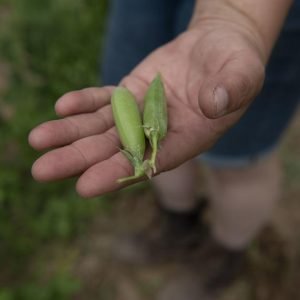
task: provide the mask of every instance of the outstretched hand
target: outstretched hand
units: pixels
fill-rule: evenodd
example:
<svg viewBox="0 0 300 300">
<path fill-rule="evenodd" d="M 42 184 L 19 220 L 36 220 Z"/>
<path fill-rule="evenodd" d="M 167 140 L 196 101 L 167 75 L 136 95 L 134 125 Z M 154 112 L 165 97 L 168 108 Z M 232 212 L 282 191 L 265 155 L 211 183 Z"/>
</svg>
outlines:
<svg viewBox="0 0 300 300">
<path fill-rule="evenodd" d="M 264 75 L 264 63 L 259 47 L 247 31 L 220 20 L 211 22 L 206 20 L 200 30 L 190 29 L 171 42 L 155 51 L 133 70 L 120 84 L 130 89 L 136 97 L 141 109 L 143 105 L 143 97 L 150 82 L 158 71 L 162 74 L 166 90 L 169 119 L 168 134 L 162 142 L 157 159 L 157 169 L 158 173 L 174 168 L 211 147 L 225 131 L 238 121 L 262 86 Z M 30 144 L 37 150 L 50 150 L 33 164 L 32 173 L 35 179 L 41 181 L 49 181 L 79 176 L 76 188 L 79 194 L 84 197 L 92 197 L 116 190 L 124 186 L 118 183 L 116 179 L 132 175 L 132 166 L 119 150 L 121 145 L 114 125 L 110 103 L 111 94 L 114 87 L 103 87 L 101 88 L 89 88 L 64 94 L 57 102 L 55 108 L 56 112 L 61 119 L 43 123 L 32 130 L 29 137 Z"/>
</svg>

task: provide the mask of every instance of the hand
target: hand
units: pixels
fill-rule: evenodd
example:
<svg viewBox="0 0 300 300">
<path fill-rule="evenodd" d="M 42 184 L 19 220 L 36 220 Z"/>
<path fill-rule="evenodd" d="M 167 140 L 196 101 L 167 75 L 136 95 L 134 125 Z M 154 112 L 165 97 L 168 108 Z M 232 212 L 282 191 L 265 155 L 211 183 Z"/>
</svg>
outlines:
<svg viewBox="0 0 300 300">
<path fill-rule="evenodd" d="M 162 143 L 157 159 L 157 173 L 171 169 L 207 150 L 240 118 L 262 86 L 264 75 L 264 61 L 258 44 L 248 31 L 224 20 L 204 20 L 201 25 L 184 33 L 168 44 L 158 49 L 148 57 L 120 83 L 129 88 L 136 96 L 141 107 L 146 88 L 157 72 L 161 72 L 165 84 L 168 102 L 169 124 L 168 134 Z M 52 149 L 33 163 L 32 174 L 36 180 L 45 181 L 61 179 L 73 176 L 79 176 L 76 187 L 79 194 L 84 197 L 92 197 L 116 190 L 124 186 L 117 183 L 117 179 L 132 174 L 132 169 L 128 161 L 119 151 L 120 143 L 114 124 L 110 104 L 110 99 L 113 87 L 85 89 L 68 93 L 58 100 L 55 107 L 57 114 L 64 118 L 41 124 L 30 132 L 29 143 L 37 150 Z"/>
</svg>

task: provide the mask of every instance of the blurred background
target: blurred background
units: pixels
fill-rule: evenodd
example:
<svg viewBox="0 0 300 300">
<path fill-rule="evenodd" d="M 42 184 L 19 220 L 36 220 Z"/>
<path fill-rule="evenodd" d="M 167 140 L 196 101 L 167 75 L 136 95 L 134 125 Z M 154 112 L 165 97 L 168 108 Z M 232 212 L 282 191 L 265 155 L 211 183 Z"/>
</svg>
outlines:
<svg viewBox="0 0 300 300">
<path fill-rule="evenodd" d="M 140 184 L 123 191 L 92 200 L 83 200 L 74 192 L 74 180 L 46 184 L 34 183 L 30 173 L 31 164 L 39 155 L 28 146 L 27 137 L 31 128 L 46 120 L 56 118 L 53 107 L 57 98 L 67 91 L 101 84 L 99 69 L 108 3 L 103 0 L 0 0 L 0 300 L 61 300 L 66 299 L 141 300 L 152 299 L 178 265 L 167 265 L 154 268 L 135 268 L 118 264 L 111 254 L 110 248 L 115 235 L 142 226 L 153 214 L 153 194 L 148 183 Z M 258 237 L 247 253 L 247 267 L 238 281 L 225 292 L 224 299 L 254 299 L 265 300 L 300 299 L 299 284 L 300 278 L 300 117 L 298 113 L 284 140 L 281 149 L 281 155 L 284 166 L 284 192 L 279 208 L 275 211 L 272 224 Z M 199 170 L 199 193 L 205 192 Z"/>
</svg>

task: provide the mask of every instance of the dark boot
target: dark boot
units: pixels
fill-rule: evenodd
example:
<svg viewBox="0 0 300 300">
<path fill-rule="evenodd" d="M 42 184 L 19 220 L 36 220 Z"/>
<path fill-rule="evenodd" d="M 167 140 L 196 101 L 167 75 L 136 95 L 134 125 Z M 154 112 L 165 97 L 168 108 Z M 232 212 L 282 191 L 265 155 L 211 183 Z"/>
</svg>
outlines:
<svg viewBox="0 0 300 300">
<path fill-rule="evenodd" d="M 165 285 L 158 296 L 158 300 L 210 300 L 217 299 L 221 292 L 236 280 L 242 272 L 244 264 L 245 251 L 233 251 L 226 249 L 215 242 L 212 238 L 208 238 L 202 249 L 200 249 L 199 253 L 193 257 L 193 261 L 182 268 L 175 277 L 170 280 L 168 284 Z"/>
<path fill-rule="evenodd" d="M 134 234 L 130 234 L 120 237 L 115 244 L 114 251 L 117 258 L 124 262 L 136 264 L 144 264 L 161 263 L 173 261 L 188 261 L 192 252 L 196 250 L 207 230 L 202 219 L 204 213 L 206 209 L 207 203 L 204 199 L 200 199 L 199 206 L 192 211 L 181 213 L 167 210 L 158 205 L 156 218 L 143 230 Z"/>
</svg>

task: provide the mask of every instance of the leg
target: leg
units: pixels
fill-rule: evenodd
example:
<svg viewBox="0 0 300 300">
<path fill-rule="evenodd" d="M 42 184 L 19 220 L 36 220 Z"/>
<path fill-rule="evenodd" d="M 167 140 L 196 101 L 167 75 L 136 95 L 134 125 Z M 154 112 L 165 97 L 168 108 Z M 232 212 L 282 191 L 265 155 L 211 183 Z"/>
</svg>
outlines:
<svg viewBox="0 0 300 300">
<path fill-rule="evenodd" d="M 109 19 L 107 35 L 103 56 L 102 73 L 102 80 L 104 84 L 116 84 L 136 66 L 141 60 L 155 49 L 173 38 L 174 34 L 184 30 L 192 11 L 194 0 L 155 0 L 151 1 L 145 0 L 113 0 Z M 190 247 L 192 242 L 188 231 L 194 231 L 197 225 L 199 208 L 196 199 L 196 168 L 194 162 L 187 162 L 177 169 L 161 175 L 153 180 L 157 193 L 159 207 L 157 219 L 153 222 L 142 232 L 120 238 L 122 243 L 117 242 L 116 253 L 118 257 L 131 262 L 145 262 L 160 258 L 167 259 L 175 255 L 176 245 L 181 249 Z M 176 21 L 178 13 L 184 6 L 184 12 L 180 19 L 180 26 Z M 183 6 L 183 2 L 188 3 Z"/>
<path fill-rule="evenodd" d="M 190 259 L 191 255 L 201 241 L 205 232 L 201 222 L 199 222 L 199 216 L 204 208 L 205 202 L 201 202 L 196 198 L 197 162 L 192 160 L 171 171 L 162 174 L 152 179 L 154 186 L 156 199 L 156 214 L 151 222 L 142 230 L 132 234 L 122 236 L 117 242 L 115 254 L 120 260 L 136 264 L 150 264 L 176 260 L 186 260 Z"/>
<path fill-rule="evenodd" d="M 277 154 L 274 150 L 278 145 L 282 136 L 298 106 L 300 93 L 299 84 L 300 71 L 298 67 L 300 59 L 300 45 L 299 41 L 300 27 L 299 17 L 300 13 L 300 6 L 295 4 L 288 18 L 282 33 L 275 47 L 267 69 L 265 85 L 262 91 L 239 122 L 225 134 L 209 152 L 202 157 L 209 167 L 208 176 L 211 193 L 212 217 L 212 231 L 214 235 L 222 244 L 232 248 L 239 248 L 244 247 L 248 244 L 263 225 L 267 222 L 273 207 L 280 194 L 280 168 Z"/>
<path fill-rule="evenodd" d="M 153 178 L 153 182 L 161 203 L 161 205 L 167 209 L 176 211 L 181 212 L 188 211 L 194 209 L 197 205 L 196 195 L 197 179 L 197 175 L 196 162 L 192 160 L 185 163 L 179 167 L 173 170 L 164 173 L 158 176 Z"/>
<path fill-rule="evenodd" d="M 185 30 L 191 16 L 194 4 L 194 0 L 156 0 L 151 1 L 145 0 L 113 0 L 109 17 L 108 27 L 103 57 L 102 72 L 102 80 L 104 84 L 116 84 L 127 74 L 145 57 L 153 50 L 170 40 L 175 35 Z M 196 186 L 196 168 L 192 162 L 187 162 L 175 170 L 163 174 L 152 180 L 161 201 L 161 205 L 169 210 L 184 211 L 190 210 L 196 206 L 195 192 Z"/>
<path fill-rule="evenodd" d="M 247 167 L 233 168 L 215 168 L 209 167 L 207 173 L 210 192 L 211 208 L 211 228 L 214 238 L 221 244 L 230 249 L 240 249 L 245 248 L 252 240 L 260 229 L 268 222 L 273 208 L 280 196 L 280 170 L 278 156 L 275 152 L 253 163 Z"/>
<path fill-rule="evenodd" d="M 198 203 L 196 198 L 197 186 L 197 160 L 192 160 L 185 163 L 173 170 L 164 173 L 154 178 L 153 179 L 153 183 L 161 205 L 165 208 L 171 211 L 182 212 L 191 211 L 197 207 Z M 177 5 L 173 12 L 174 17 L 174 21 L 172 25 L 172 31 L 176 36 L 186 30 L 193 11 L 195 0 L 178 0 Z"/>
</svg>

